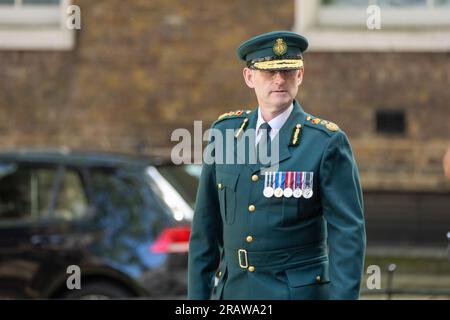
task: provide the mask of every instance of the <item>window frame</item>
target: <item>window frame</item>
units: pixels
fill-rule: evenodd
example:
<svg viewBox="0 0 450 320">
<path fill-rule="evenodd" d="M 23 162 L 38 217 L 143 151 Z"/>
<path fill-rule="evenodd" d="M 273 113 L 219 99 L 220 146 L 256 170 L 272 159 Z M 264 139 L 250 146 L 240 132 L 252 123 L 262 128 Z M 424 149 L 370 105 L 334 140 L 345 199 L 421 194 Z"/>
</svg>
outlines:
<svg viewBox="0 0 450 320">
<path fill-rule="evenodd" d="M 15 5 L 0 4 L 0 50 L 70 50 L 74 48 L 75 40 L 75 32 L 66 27 L 66 20 L 68 16 L 65 9 L 71 4 L 71 0 L 60 0 L 60 5 L 32 5 L 28 4 L 24 6 L 18 4 L 23 0 L 16 0 Z"/>
<path fill-rule="evenodd" d="M 450 52 L 450 20 L 445 24 L 440 24 L 445 14 L 438 13 L 429 19 L 420 19 L 416 25 L 395 23 L 391 18 L 403 14 L 409 14 L 417 17 L 418 13 L 416 10 L 404 9 L 384 9 L 381 18 L 382 26 L 381 30 L 370 30 L 365 27 L 365 19 L 361 28 L 355 29 L 354 24 L 357 17 L 344 21 L 345 16 L 341 13 L 354 15 L 354 9 L 322 8 L 320 0 L 295 0 L 295 13 L 293 30 L 305 35 L 309 39 L 311 51 L 379 51 L 383 52 L 390 51 L 419 52 Z M 323 19 L 331 15 L 335 15 L 331 22 L 323 24 Z M 387 21 L 383 22 L 383 16 L 390 16 L 391 22 Z M 367 18 L 367 11 L 363 7 L 360 11 Z M 336 15 L 337 10 L 342 10 L 340 14 Z M 450 8 L 444 12 L 450 14 Z"/>
</svg>

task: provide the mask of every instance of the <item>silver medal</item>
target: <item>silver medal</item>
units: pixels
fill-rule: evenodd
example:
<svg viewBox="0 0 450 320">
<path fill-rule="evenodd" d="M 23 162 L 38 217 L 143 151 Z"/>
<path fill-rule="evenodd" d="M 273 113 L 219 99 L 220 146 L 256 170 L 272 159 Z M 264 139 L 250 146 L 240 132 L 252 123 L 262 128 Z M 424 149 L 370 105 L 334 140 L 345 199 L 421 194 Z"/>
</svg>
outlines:
<svg viewBox="0 0 450 320">
<path fill-rule="evenodd" d="M 301 172 L 295 172 L 294 175 L 293 188 L 294 188 L 293 192 L 293 196 L 296 198 L 300 198 L 302 194 L 302 192 L 300 182 Z"/>
<path fill-rule="evenodd" d="M 290 188 L 286 188 L 283 193 L 284 195 L 284 197 L 288 198 L 292 197 L 293 193 L 293 190 Z"/>
<path fill-rule="evenodd" d="M 310 188 L 305 188 L 305 190 L 303 192 L 303 197 L 306 199 L 308 199 L 312 197 L 313 193 L 312 189 Z"/>
<path fill-rule="evenodd" d="M 273 197 L 274 193 L 274 189 L 271 187 L 267 187 L 263 190 L 263 194 L 266 198 L 270 198 Z"/>
<path fill-rule="evenodd" d="M 305 173 L 305 180 L 307 181 L 304 181 L 303 196 L 306 199 L 308 199 L 312 197 L 313 196 L 313 192 L 312 188 L 313 184 L 313 172 L 307 172 L 309 173 Z"/>
<path fill-rule="evenodd" d="M 300 198 L 302 195 L 302 191 L 298 186 L 293 192 L 293 196 L 296 198 Z"/>
<path fill-rule="evenodd" d="M 287 186 L 284 190 L 283 195 L 284 193 L 284 197 L 288 198 L 292 197 L 293 193 L 293 191 L 291 187 L 292 179 L 292 172 L 287 172 Z"/>
<path fill-rule="evenodd" d="M 271 182 L 272 174 L 268 172 L 265 172 L 265 186 L 263 192 L 264 197 L 269 198 L 271 198 L 272 197 L 274 193 L 274 189 L 271 186 Z"/>
</svg>

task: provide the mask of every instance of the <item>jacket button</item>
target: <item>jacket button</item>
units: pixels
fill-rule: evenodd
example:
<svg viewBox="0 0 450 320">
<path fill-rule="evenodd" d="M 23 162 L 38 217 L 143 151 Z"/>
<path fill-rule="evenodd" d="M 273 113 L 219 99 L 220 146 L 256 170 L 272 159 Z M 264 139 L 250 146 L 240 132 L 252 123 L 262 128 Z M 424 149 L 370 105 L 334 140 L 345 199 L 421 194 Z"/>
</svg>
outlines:
<svg viewBox="0 0 450 320">
<path fill-rule="evenodd" d="M 218 277 L 220 278 L 222 274 L 221 270 L 220 272 L 219 270 Z"/>
<path fill-rule="evenodd" d="M 218 189 L 221 190 L 223 189 L 223 184 L 219 183 L 218 185 Z"/>
<path fill-rule="evenodd" d="M 248 209 L 250 212 L 254 212 L 256 208 L 254 205 L 250 205 L 248 208 Z"/>
<path fill-rule="evenodd" d="M 259 179 L 258 175 L 252 175 L 251 179 L 252 179 L 253 182 L 257 182 Z"/>
<path fill-rule="evenodd" d="M 317 277 L 316 275 L 316 282 L 319 283 L 321 282 L 321 278 L 319 274 Z"/>
<path fill-rule="evenodd" d="M 246 239 L 247 242 L 250 243 L 253 241 L 253 237 L 251 236 L 247 236 Z"/>
<path fill-rule="evenodd" d="M 248 270 L 250 271 L 248 272 L 254 272 L 255 269 L 254 266 L 249 266 Z"/>
</svg>

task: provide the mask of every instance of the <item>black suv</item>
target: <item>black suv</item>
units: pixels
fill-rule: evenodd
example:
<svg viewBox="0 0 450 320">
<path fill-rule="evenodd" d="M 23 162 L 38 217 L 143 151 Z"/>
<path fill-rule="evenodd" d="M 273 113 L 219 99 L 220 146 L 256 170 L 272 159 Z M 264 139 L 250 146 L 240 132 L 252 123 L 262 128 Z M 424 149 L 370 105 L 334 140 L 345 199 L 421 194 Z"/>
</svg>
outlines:
<svg viewBox="0 0 450 320">
<path fill-rule="evenodd" d="M 123 298 L 131 297 L 168 298 L 185 297 L 188 244 L 193 207 L 184 200 L 174 185 L 175 178 L 171 174 L 172 183 L 168 181 L 161 172 L 171 173 L 171 166 L 164 166 L 160 171 L 155 163 L 112 154 L 25 150 L 27 151 L 0 152 L 0 299 L 31 298 Z"/>
</svg>

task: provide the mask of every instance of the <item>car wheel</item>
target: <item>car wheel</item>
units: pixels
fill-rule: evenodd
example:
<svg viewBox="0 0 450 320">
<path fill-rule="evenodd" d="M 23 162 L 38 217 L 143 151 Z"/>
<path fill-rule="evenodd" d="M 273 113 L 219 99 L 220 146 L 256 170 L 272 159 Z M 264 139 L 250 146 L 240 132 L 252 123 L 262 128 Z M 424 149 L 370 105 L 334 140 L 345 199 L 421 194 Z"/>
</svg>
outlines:
<svg viewBox="0 0 450 320">
<path fill-rule="evenodd" d="M 69 299 L 92 300 L 96 300 L 119 299 L 130 298 L 134 296 L 130 291 L 124 288 L 109 282 L 92 282 L 90 283 L 82 284 L 82 288 L 78 290 L 76 289 L 70 291 L 66 291 L 63 296 L 63 299 Z"/>
</svg>

